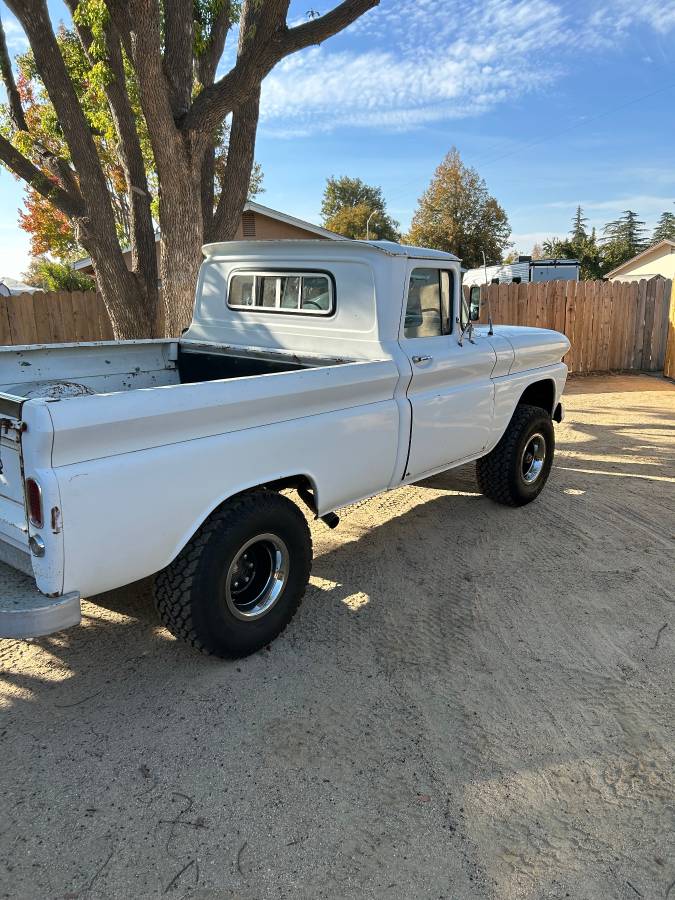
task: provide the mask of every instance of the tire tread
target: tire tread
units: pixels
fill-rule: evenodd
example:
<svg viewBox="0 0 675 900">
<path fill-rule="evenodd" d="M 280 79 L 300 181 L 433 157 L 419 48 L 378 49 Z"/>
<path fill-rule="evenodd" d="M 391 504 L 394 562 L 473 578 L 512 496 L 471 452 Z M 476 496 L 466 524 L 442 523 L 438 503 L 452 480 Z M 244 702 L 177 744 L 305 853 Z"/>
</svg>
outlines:
<svg viewBox="0 0 675 900">
<path fill-rule="evenodd" d="M 273 516 L 280 495 L 262 490 L 242 495 L 224 504 L 207 519 L 171 564 L 154 576 L 154 594 L 155 606 L 163 625 L 177 638 L 182 640 L 200 652 L 209 655 L 215 651 L 208 641 L 197 634 L 192 617 L 192 600 L 194 584 L 204 552 L 214 532 L 221 529 L 227 529 L 230 524 L 246 514 L 251 508 L 268 505 Z M 312 550 L 311 536 L 305 518 L 296 505 L 289 500 L 284 498 L 306 531 L 307 558 L 302 562 L 311 568 Z M 304 594 L 304 590 L 296 596 L 286 618 L 274 637 L 283 632 L 297 610 Z M 248 655 L 251 651 L 243 651 L 239 656 Z M 231 658 L 237 658 L 237 654 L 231 654 Z"/>
<path fill-rule="evenodd" d="M 520 506 L 527 502 L 515 489 L 512 467 L 513 458 L 524 429 L 535 420 L 546 414 L 545 410 L 536 406 L 522 404 L 517 407 L 506 431 L 498 443 L 489 454 L 477 460 L 476 465 L 477 482 L 481 493 L 498 503 L 514 507 Z"/>
</svg>

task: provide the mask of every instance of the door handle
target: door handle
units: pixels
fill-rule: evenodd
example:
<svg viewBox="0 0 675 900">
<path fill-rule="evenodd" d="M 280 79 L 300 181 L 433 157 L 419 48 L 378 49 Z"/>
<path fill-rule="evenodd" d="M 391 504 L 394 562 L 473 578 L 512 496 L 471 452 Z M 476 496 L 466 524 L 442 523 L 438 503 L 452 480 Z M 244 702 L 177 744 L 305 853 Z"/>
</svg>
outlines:
<svg viewBox="0 0 675 900">
<path fill-rule="evenodd" d="M 412 358 L 413 363 L 420 364 L 425 362 L 429 362 L 433 360 L 433 357 L 428 355 L 413 355 Z"/>
</svg>

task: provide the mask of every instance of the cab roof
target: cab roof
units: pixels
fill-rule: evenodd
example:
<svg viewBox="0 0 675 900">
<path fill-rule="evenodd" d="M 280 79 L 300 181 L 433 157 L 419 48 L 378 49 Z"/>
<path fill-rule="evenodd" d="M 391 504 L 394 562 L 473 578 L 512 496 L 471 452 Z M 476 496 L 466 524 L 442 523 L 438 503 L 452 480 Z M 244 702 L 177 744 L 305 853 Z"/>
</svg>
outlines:
<svg viewBox="0 0 675 900">
<path fill-rule="evenodd" d="M 389 256 L 425 259 L 434 259 L 457 262 L 459 258 L 453 254 L 444 251 L 387 241 L 370 241 L 346 239 L 331 241 L 318 239 L 310 240 L 305 239 L 295 240 L 278 240 L 235 241 L 211 243 L 203 246 L 203 252 L 206 258 L 226 257 L 236 255 L 264 255 L 265 251 L 273 248 L 278 250 L 286 246 L 296 252 L 305 248 L 314 252 L 319 248 L 333 256 L 353 253 L 355 249 L 378 252 Z"/>
</svg>

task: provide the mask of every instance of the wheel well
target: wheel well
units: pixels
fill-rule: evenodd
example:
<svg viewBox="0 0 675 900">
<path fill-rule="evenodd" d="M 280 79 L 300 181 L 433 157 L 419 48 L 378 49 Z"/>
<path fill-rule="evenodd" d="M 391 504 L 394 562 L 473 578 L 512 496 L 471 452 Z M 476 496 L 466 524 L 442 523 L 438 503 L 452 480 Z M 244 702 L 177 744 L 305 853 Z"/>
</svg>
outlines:
<svg viewBox="0 0 675 900">
<path fill-rule="evenodd" d="M 554 381 L 547 379 L 530 384 L 524 391 L 519 400 L 518 405 L 530 405 L 544 408 L 550 415 L 553 411 L 553 407 L 555 398 L 555 390 Z"/>
<path fill-rule="evenodd" d="M 287 489 L 292 489 L 296 490 L 300 497 L 315 515 L 317 514 L 317 494 L 316 487 L 310 478 L 305 475 L 292 475 L 255 485 L 247 488 L 233 496 L 238 496 L 260 490 L 268 490 L 278 492 Z M 229 496 L 225 502 L 228 502 L 233 498 Z"/>
</svg>

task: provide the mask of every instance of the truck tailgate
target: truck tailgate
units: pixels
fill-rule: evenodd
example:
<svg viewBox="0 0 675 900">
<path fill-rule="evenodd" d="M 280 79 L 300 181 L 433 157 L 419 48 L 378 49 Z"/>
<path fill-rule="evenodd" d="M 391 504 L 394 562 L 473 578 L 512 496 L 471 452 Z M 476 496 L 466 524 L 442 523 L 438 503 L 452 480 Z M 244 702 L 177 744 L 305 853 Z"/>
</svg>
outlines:
<svg viewBox="0 0 675 900">
<path fill-rule="evenodd" d="M 12 567 L 0 562 L 0 638 L 28 638 L 49 634 L 80 623 L 80 595 L 76 593 L 67 594 L 55 599 L 49 599 L 39 592 L 33 579 Z"/>
<path fill-rule="evenodd" d="M 0 542 L 21 553 L 28 553 L 28 531 L 26 517 L 22 471 L 21 467 L 20 424 L 18 418 L 4 414 L 0 411 Z"/>
</svg>

